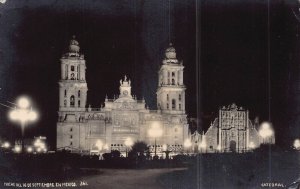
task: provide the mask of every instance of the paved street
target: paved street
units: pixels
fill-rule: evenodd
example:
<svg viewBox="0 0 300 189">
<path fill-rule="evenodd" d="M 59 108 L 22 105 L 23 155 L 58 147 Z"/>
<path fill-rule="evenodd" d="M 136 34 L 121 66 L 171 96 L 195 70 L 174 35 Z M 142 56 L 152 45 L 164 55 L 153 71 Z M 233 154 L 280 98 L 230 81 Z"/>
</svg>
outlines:
<svg viewBox="0 0 300 189">
<path fill-rule="evenodd" d="M 119 170 L 111 169 L 100 169 L 104 173 L 97 175 L 88 177 L 81 180 L 86 181 L 89 186 L 87 187 L 83 187 L 81 188 L 97 189 L 101 188 L 102 189 L 139 189 L 158 189 L 169 188 L 165 184 L 160 181 L 159 177 L 164 174 L 170 174 L 174 171 L 178 171 L 187 170 L 184 168 L 174 168 L 170 169 L 157 169 L 135 170 L 131 170 L 123 169 Z"/>
</svg>

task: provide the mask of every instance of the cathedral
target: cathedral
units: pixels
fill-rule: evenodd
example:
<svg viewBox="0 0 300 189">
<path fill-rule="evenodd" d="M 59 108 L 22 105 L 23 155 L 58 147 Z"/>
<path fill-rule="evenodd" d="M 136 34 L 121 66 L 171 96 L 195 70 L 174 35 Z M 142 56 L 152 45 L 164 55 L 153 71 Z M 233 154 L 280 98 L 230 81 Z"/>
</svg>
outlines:
<svg viewBox="0 0 300 189">
<path fill-rule="evenodd" d="M 70 42 L 68 52 L 64 54 L 60 60 L 61 64 L 61 78 L 59 82 L 59 106 L 57 128 L 57 150 L 61 150 L 66 149 L 76 153 L 89 154 L 100 154 L 108 152 L 112 150 L 118 150 L 123 154 L 128 151 L 135 141 L 143 141 L 149 145 L 150 152 L 161 156 L 167 151 L 171 156 L 181 153 L 213 153 L 234 152 L 241 153 L 250 151 L 258 147 L 263 143 L 269 143 L 274 144 L 275 141 L 273 129 L 267 124 L 264 124 L 262 130 L 257 120 L 253 123 L 249 118 L 249 111 L 233 103 L 229 106 L 220 108 L 217 118 L 214 119 L 206 133 L 200 133 L 196 131 L 191 135 L 185 109 L 185 87 L 183 79 L 184 66 L 176 57 L 176 52 L 172 44 L 165 50 L 165 55 L 158 73 L 158 84 L 156 93 L 157 97 L 157 110 L 149 110 L 144 99 L 138 100 L 135 95 L 131 93 L 131 86 L 132 82 L 126 75 L 119 80 L 119 93 L 116 98 L 110 99 L 106 96 L 103 107 L 97 108 L 87 107 L 87 95 L 88 87 L 86 79 L 86 67 L 84 55 L 80 53 L 80 47 L 78 42 L 74 37 Z"/>
<path fill-rule="evenodd" d="M 184 146 L 185 141 L 189 140 L 189 131 L 185 109 L 185 87 L 183 79 L 184 66 L 176 57 L 176 52 L 172 44 L 165 50 L 165 56 L 158 72 L 158 84 L 156 93 L 157 97 L 157 110 L 149 110 L 144 99 L 138 100 L 135 95 L 131 93 L 131 87 L 132 81 L 126 75 L 118 81 L 120 84 L 118 97 L 110 100 L 107 96 L 104 100 L 104 106 L 100 108 L 95 108 L 87 107 L 87 97 L 88 85 L 86 79 L 86 67 L 84 55 L 80 53 L 80 45 L 74 37 L 70 42 L 68 52 L 64 54 L 60 60 L 61 64 L 61 77 L 59 83 L 59 106 L 57 128 L 57 150 L 67 149 L 73 152 L 87 154 L 95 153 L 100 154 L 114 150 L 118 150 L 124 154 L 135 141 L 145 141 L 150 147 L 150 151 L 162 155 L 164 151 L 169 151 L 171 155 L 184 152 Z"/>
</svg>

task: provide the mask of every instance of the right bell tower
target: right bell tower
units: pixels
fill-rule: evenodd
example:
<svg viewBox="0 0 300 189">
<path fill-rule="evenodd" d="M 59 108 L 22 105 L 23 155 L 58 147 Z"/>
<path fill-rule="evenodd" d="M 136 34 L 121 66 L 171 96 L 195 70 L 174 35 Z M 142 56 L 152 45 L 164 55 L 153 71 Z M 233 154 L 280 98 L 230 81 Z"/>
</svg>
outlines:
<svg viewBox="0 0 300 189">
<path fill-rule="evenodd" d="M 183 73 L 184 67 L 182 64 L 182 60 L 180 63 L 176 57 L 176 51 L 171 42 L 168 47 L 165 51 L 165 57 L 162 62 L 159 72 L 158 84 L 157 95 L 157 105 L 158 109 L 164 113 L 175 114 L 185 114 L 185 92 L 186 88 L 183 82 Z"/>
</svg>

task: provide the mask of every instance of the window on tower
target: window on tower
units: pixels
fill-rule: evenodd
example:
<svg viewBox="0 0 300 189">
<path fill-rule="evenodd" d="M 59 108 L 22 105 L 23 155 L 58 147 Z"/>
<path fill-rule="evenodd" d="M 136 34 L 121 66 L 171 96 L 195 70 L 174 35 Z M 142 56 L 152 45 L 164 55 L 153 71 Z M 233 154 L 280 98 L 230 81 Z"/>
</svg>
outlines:
<svg viewBox="0 0 300 189">
<path fill-rule="evenodd" d="M 78 100 L 78 107 L 80 107 L 80 100 Z"/>
<path fill-rule="evenodd" d="M 73 72 L 71 75 L 71 80 L 74 80 L 75 78 L 75 76 Z"/>
<path fill-rule="evenodd" d="M 181 100 L 181 94 L 179 94 L 178 99 L 180 102 Z"/>
<path fill-rule="evenodd" d="M 167 103 L 167 109 L 169 109 L 169 103 Z"/>
<path fill-rule="evenodd" d="M 176 108 L 176 100 L 174 99 L 172 99 L 172 110 L 175 110 Z"/>
<path fill-rule="evenodd" d="M 167 93 L 167 101 L 169 101 L 169 95 Z"/>
<path fill-rule="evenodd" d="M 78 97 L 80 97 L 80 95 L 81 91 L 79 89 L 78 93 Z"/>
<path fill-rule="evenodd" d="M 75 106 L 75 98 L 73 94 L 70 98 L 70 106 L 73 107 Z"/>
<path fill-rule="evenodd" d="M 74 71 L 75 70 L 74 66 L 71 66 L 71 71 Z"/>
<path fill-rule="evenodd" d="M 172 77 L 175 77 L 175 72 L 172 72 Z"/>
<path fill-rule="evenodd" d="M 65 89 L 64 91 L 64 95 L 66 98 L 67 94 L 67 91 Z"/>
<path fill-rule="evenodd" d="M 172 85 L 175 85 L 175 79 L 172 79 Z"/>
</svg>

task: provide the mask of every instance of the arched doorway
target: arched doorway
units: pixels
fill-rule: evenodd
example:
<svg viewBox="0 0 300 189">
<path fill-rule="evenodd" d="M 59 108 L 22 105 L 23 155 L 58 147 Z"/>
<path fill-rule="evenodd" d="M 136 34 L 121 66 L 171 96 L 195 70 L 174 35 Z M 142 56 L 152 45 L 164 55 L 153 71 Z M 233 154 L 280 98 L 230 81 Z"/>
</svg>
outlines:
<svg viewBox="0 0 300 189">
<path fill-rule="evenodd" d="M 229 145 L 230 148 L 231 153 L 232 152 L 236 152 L 236 143 L 233 139 L 231 142 L 230 140 L 230 147 Z"/>
</svg>

